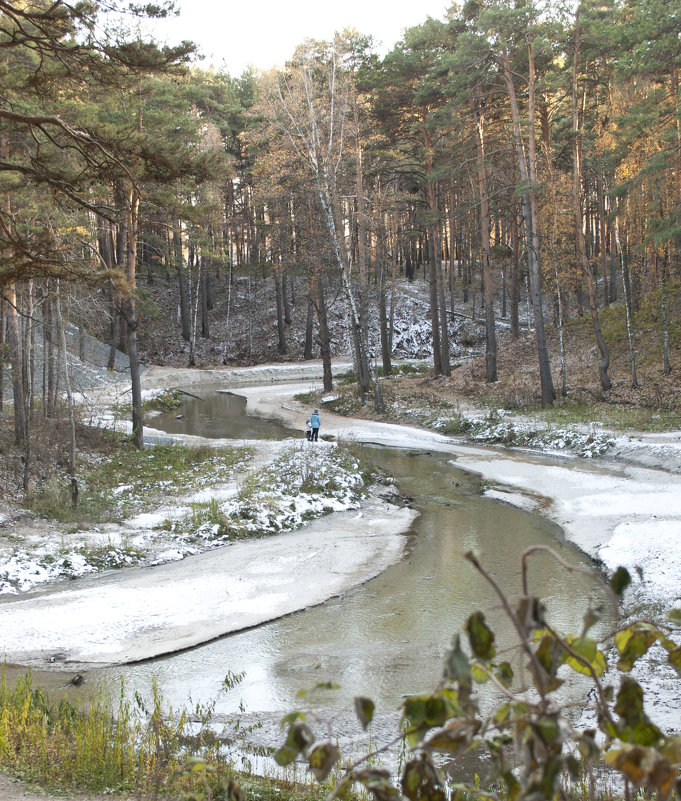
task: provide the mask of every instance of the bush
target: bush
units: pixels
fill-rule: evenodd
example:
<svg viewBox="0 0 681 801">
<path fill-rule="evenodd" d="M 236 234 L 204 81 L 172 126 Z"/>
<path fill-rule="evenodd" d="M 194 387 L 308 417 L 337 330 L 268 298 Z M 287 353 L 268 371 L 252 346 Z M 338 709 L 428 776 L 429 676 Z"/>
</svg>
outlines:
<svg viewBox="0 0 681 801">
<path fill-rule="evenodd" d="M 465 556 L 494 589 L 517 637 L 516 653 L 530 681 L 515 675 L 511 664 L 513 653 L 496 654 L 495 636 L 481 611 L 471 614 L 446 658 L 442 683 L 431 693 L 408 697 L 403 703 L 401 727 L 390 743 L 379 744 L 364 759 L 339 772 L 331 797 L 342 796 L 357 783 L 377 801 L 441 801 L 479 798 L 488 801 L 552 801 L 585 794 L 592 799 L 598 791 L 593 772 L 600 763 L 621 781 L 621 790 L 626 800 L 639 792 L 665 799 L 674 791 L 681 798 L 681 736 L 666 736 L 644 712 L 644 689 L 630 676 L 633 666 L 655 645 L 664 652 L 669 665 L 681 675 L 681 650 L 665 628 L 644 621 L 632 622 L 603 644 L 589 636 L 600 615 L 597 608 L 588 609 L 581 632 L 562 635 L 547 621 L 542 601 L 528 592 L 528 558 L 537 551 L 549 552 L 566 569 L 573 569 L 548 547 L 536 545 L 521 556 L 523 596 L 514 600 L 508 597 L 471 552 Z M 302 713 L 293 712 L 284 720 L 289 724 L 286 740 L 274 757 L 283 766 L 304 755 L 313 776 L 322 781 L 336 769 L 341 755 L 333 741 L 317 742 Z M 589 678 L 592 688 L 583 702 L 591 711 L 595 728 L 575 728 L 571 711 L 555 694 L 573 672 Z M 400 740 L 403 733 L 408 751 L 398 787 L 389 773 L 374 766 L 377 755 Z M 490 777 L 482 787 L 478 777 L 441 769 L 444 762 L 466 754 L 477 754 L 490 768 Z M 498 700 L 492 710 L 481 711 L 473 688 L 488 681 L 495 686 Z M 375 705 L 369 698 L 355 698 L 356 715 L 365 730 L 371 722 Z M 620 567 L 610 582 L 614 593 L 620 596 L 630 580 L 627 571 Z M 608 652 L 617 660 L 608 673 Z M 681 609 L 671 615 L 680 622 Z"/>
</svg>

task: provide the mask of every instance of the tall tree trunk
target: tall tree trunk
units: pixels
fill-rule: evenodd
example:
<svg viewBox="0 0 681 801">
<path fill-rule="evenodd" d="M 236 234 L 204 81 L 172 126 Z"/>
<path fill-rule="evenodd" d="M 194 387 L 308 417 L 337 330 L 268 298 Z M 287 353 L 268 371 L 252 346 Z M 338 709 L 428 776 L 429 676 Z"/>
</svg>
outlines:
<svg viewBox="0 0 681 801">
<path fill-rule="evenodd" d="M 284 322 L 286 326 L 290 326 L 292 322 L 291 315 L 291 302 L 289 298 L 289 288 L 290 286 L 291 295 L 293 295 L 293 284 L 291 276 L 290 278 L 288 267 L 285 261 L 282 266 L 282 274 L 281 278 L 282 282 L 282 294 L 284 314 Z"/>
<path fill-rule="evenodd" d="M 566 397 L 568 393 L 567 388 L 567 369 L 564 336 L 562 291 L 558 266 L 557 241 L 559 210 L 550 139 L 550 130 L 548 122 L 548 112 L 543 110 L 544 116 L 544 123 L 542 124 L 543 142 L 549 182 L 551 189 L 551 220 L 550 257 L 553 267 L 555 286 L 557 311 L 556 318 L 556 325 L 558 330 L 561 372 L 561 396 Z"/>
<path fill-rule="evenodd" d="M 429 284 L 430 318 L 432 341 L 432 348 L 434 364 L 434 376 L 440 376 L 444 374 L 442 362 L 442 353 L 440 337 L 439 314 L 438 291 L 437 270 L 436 272 L 435 260 L 431 258 L 429 262 L 428 280 Z M 432 228 L 431 230 L 431 236 L 436 236 Z"/>
<path fill-rule="evenodd" d="M 378 289 L 379 321 L 382 361 L 383 373 L 384 377 L 392 375 L 391 351 L 387 312 L 386 296 L 387 251 L 385 230 L 380 232 L 381 238 L 381 245 L 379 249 L 378 274 Z"/>
<path fill-rule="evenodd" d="M 522 202 L 522 210 L 526 231 L 528 254 L 528 269 L 534 315 L 535 333 L 539 365 L 542 406 L 551 405 L 555 399 L 555 392 L 553 384 L 545 332 L 541 288 L 538 199 L 537 194 L 535 121 L 536 81 L 531 39 L 528 37 L 528 57 L 529 69 L 528 96 L 528 155 L 526 156 L 522 137 L 519 111 L 513 76 L 507 51 L 503 50 L 503 69 L 512 116 L 513 134 L 518 166 L 523 187 Z"/>
<path fill-rule="evenodd" d="M 284 293 L 281 258 L 280 256 L 274 258 L 274 263 L 278 265 L 274 267 L 275 300 L 276 302 L 278 345 L 278 352 L 283 355 L 287 353 L 287 346 L 285 332 L 284 305 L 283 295 Z"/>
<path fill-rule="evenodd" d="M 476 130 L 477 160 L 478 183 L 480 202 L 480 211 L 479 216 L 483 269 L 483 285 L 485 309 L 486 351 L 486 382 L 491 383 L 497 381 L 497 349 L 494 306 L 494 282 L 491 264 L 490 225 L 490 210 L 487 183 L 487 169 L 485 161 L 484 134 L 484 117 L 479 96 L 476 105 L 476 115 L 477 119 Z"/>
<path fill-rule="evenodd" d="M 46 285 L 45 295 L 43 299 L 41 310 L 42 314 L 42 337 L 43 359 L 42 404 L 43 415 L 46 419 L 50 417 L 50 412 L 48 404 L 50 395 L 50 387 L 52 378 L 50 375 L 50 364 L 52 357 L 51 351 L 53 347 L 51 325 L 51 298 L 50 279 L 48 279 Z M 2 335 L 0 332 L 0 339 Z"/>
<path fill-rule="evenodd" d="M 125 269 L 128 295 L 126 299 L 127 342 L 130 367 L 132 414 L 132 440 L 137 448 L 143 448 L 143 417 L 140 368 L 137 346 L 137 330 L 138 322 L 136 304 L 136 262 L 139 200 L 139 196 L 135 187 L 131 186 L 125 190 L 121 234 L 126 244 L 125 251 Z"/>
<path fill-rule="evenodd" d="M 626 270 L 625 255 L 622 246 L 620 235 L 618 218 L 615 216 L 613 228 L 617 250 L 620 256 L 621 274 L 624 299 L 627 336 L 630 358 L 630 362 L 632 378 L 632 388 L 638 388 L 636 364 L 636 360 L 633 337 L 630 300 L 626 275 Z"/>
<path fill-rule="evenodd" d="M 311 360 L 313 357 L 313 319 L 315 307 L 315 299 L 314 301 L 312 286 L 308 294 L 308 297 L 305 333 L 304 360 Z"/>
<path fill-rule="evenodd" d="M 428 261 L 428 270 L 431 334 L 435 376 L 445 375 L 445 368 L 449 366 L 443 364 L 440 319 L 440 284 L 437 267 L 437 261 L 439 256 L 438 225 L 437 221 L 431 220 L 429 227 L 430 248 L 431 252 Z M 426 199 L 427 207 L 433 217 L 438 213 L 438 207 L 433 172 L 432 143 L 429 130 L 424 129 L 424 144 L 426 152 Z"/>
<path fill-rule="evenodd" d="M 611 244 L 610 269 L 609 292 L 609 301 L 611 304 L 617 301 L 617 253 L 618 249 L 616 239 L 615 229 L 613 224 L 611 224 L 610 236 Z"/>
<path fill-rule="evenodd" d="M 450 312 L 450 320 L 455 321 L 455 264 L 457 256 L 457 241 L 456 218 L 455 207 L 456 195 L 454 187 L 454 183 L 452 180 L 450 190 L 449 215 L 449 272 L 448 281 Z"/>
<path fill-rule="evenodd" d="M 62 364 L 67 400 L 69 427 L 69 469 L 71 496 L 71 504 L 74 509 L 78 506 L 79 489 L 76 472 L 76 433 L 75 414 L 70 375 L 68 366 L 66 342 L 60 302 L 60 290 L 58 282 L 55 306 L 56 312 L 56 322 L 63 360 Z"/>
<path fill-rule="evenodd" d="M 23 350 L 25 355 L 24 374 L 26 378 L 24 392 L 26 406 L 25 410 L 26 432 L 24 447 L 23 489 L 26 494 L 29 488 L 30 469 L 32 460 L 31 441 L 31 430 L 34 404 L 35 366 L 35 339 L 34 316 L 35 311 L 34 294 L 34 280 L 29 278 L 27 290 L 27 313 L 24 321 L 25 331 L 25 342 Z"/>
<path fill-rule="evenodd" d="M 369 303 L 368 297 L 369 291 L 366 238 L 366 216 L 364 194 L 363 171 L 363 153 L 359 133 L 359 123 L 357 105 L 356 101 L 353 105 L 356 139 L 356 159 L 355 182 L 357 217 L 357 253 L 359 284 L 359 311 L 362 334 L 364 341 L 368 343 L 369 331 L 369 315 L 368 311 Z"/>
<path fill-rule="evenodd" d="M 12 376 L 15 444 L 23 448 L 28 433 L 25 413 L 26 409 L 24 396 L 23 361 L 21 350 L 21 342 L 17 309 L 17 297 L 15 284 L 10 284 L 6 292 L 7 306 L 7 341 L 9 352 L 9 358 Z"/>
<path fill-rule="evenodd" d="M 107 369 L 111 371 L 115 368 L 117 328 L 120 313 L 116 290 L 114 283 L 110 281 L 106 290 L 108 297 L 110 321 L 109 328 L 109 342 L 110 346 L 107 364 Z M 113 241 L 109 221 L 100 219 L 98 223 L 98 250 L 102 262 L 109 273 L 113 272 L 115 259 Z"/>
<path fill-rule="evenodd" d="M 341 280 L 350 315 L 353 341 L 358 360 L 358 383 L 361 394 L 365 391 L 367 378 L 372 385 L 374 394 L 374 405 L 377 413 L 382 414 L 385 410 L 381 389 L 370 362 L 368 351 L 368 343 L 363 337 L 359 315 L 350 281 L 347 258 L 338 233 L 336 222 L 338 215 L 334 211 L 334 205 L 332 201 L 336 194 L 328 190 L 332 186 L 331 177 L 322 173 L 317 174 L 317 189 L 324 213 L 327 229 L 331 237 L 335 260 L 341 274 Z"/>
<path fill-rule="evenodd" d="M 5 338 L 5 301 L 1 294 L 0 296 L 0 351 L 4 352 Z M 2 412 L 4 407 L 4 364 L 2 359 L 0 359 L 0 412 Z"/>
<path fill-rule="evenodd" d="M 436 238 L 434 241 L 434 252 L 433 256 L 436 266 L 436 272 L 438 291 L 438 301 L 441 343 L 441 356 L 442 372 L 446 377 L 451 375 L 449 334 L 445 287 L 445 281 L 443 272 L 440 243 L 439 232 L 436 228 Z"/>
<path fill-rule="evenodd" d="M 671 367 L 669 351 L 668 307 L 667 302 L 667 279 L 668 257 L 668 250 L 666 250 L 662 261 L 661 278 L 661 304 L 663 331 L 663 346 L 664 364 L 663 373 L 665 376 L 671 374 Z"/>
<path fill-rule="evenodd" d="M 577 258 L 586 281 L 590 313 L 596 341 L 601 355 L 601 359 L 598 366 L 600 383 L 603 391 L 610 390 L 612 383 L 608 375 L 609 361 L 609 352 L 602 333 L 597 307 L 595 283 L 587 255 L 586 246 L 583 230 L 584 223 L 581 196 L 582 173 L 581 164 L 581 144 L 583 116 L 578 109 L 578 67 L 581 42 L 579 28 L 576 26 L 573 58 L 572 77 L 573 148 L 573 164 L 572 197 L 575 225 Z"/>
<path fill-rule="evenodd" d="M 599 173 L 597 179 L 598 210 L 599 220 L 599 252 L 602 278 L 603 306 L 608 308 L 610 301 L 609 274 L 609 270 L 607 254 L 607 243 L 608 237 L 607 233 L 604 185 L 603 176 Z"/>
<path fill-rule="evenodd" d="M 181 334 L 184 341 L 189 342 L 191 334 L 190 327 L 190 304 L 188 298 L 188 283 L 187 272 L 184 267 L 183 251 L 181 233 L 176 228 L 173 232 L 173 260 L 177 275 L 178 280 Z"/>
<path fill-rule="evenodd" d="M 333 388 L 330 339 L 323 282 L 321 275 L 317 275 L 313 278 L 315 303 L 318 319 L 320 352 L 323 368 L 323 388 L 325 392 L 331 392 Z"/>
<path fill-rule="evenodd" d="M 201 338 L 209 338 L 210 334 L 209 330 L 208 309 L 209 292 L 208 281 L 208 271 L 205 265 L 203 254 L 199 258 L 200 303 L 201 307 Z"/>
</svg>

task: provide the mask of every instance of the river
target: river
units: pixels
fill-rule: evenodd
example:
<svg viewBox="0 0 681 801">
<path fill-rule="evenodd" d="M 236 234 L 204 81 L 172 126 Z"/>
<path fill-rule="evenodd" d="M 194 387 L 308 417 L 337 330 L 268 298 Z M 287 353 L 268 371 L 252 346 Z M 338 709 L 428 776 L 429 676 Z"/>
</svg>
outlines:
<svg viewBox="0 0 681 801">
<path fill-rule="evenodd" d="M 244 708 L 249 712 L 287 712 L 300 703 L 299 693 L 328 680 L 339 685 L 337 690 L 306 695 L 305 706 L 348 708 L 356 694 L 369 695 L 384 709 L 396 709 L 404 695 L 434 688 L 441 675 L 443 658 L 453 637 L 473 610 L 484 609 L 497 632 L 501 649 L 513 644 L 508 624 L 499 613 L 497 599 L 490 587 L 462 557 L 467 550 L 475 550 L 502 588 L 511 595 L 520 593 L 520 554 L 530 545 L 550 545 L 567 561 L 588 570 L 592 563 L 573 545 L 566 542 L 559 527 L 540 516 L 483 496 L 479 477 L 459 469 L 443 454 L 364 446 L 363 455 L 369 463 L 395 478 L 400 491 L 420 514 L 407 536 L 406 558 L 371 581 L 321 605 L 175 655 L 143 663 L 99 671 L 99 678 L 114 686 L 122 676 L 127 684 L 144 693 L 155 680 L 166 699 L 175 706 L 219 697 L 214 710 L 227 714 Z M 246 416 L 243 397 L 205 391 L 203 400 L 188 398 L 179 411 L 154 420 L 154 426 L 170 432 L 220 437 L 252 437 L 255 429 L 261 436 L 287 438 L 292 431 Z M 568 572 L 546 554 L 532 558 L 531 591 L 545 599 L 552 624 L 563 631 L 578 631 L 589 603 L 600 604 L 607 609 L 607 590 L 598 573 L 591 568 L 589 574 Z M 245 675 L 237 687 L 227 692 L 221 690 L 226 673 Z M 611 624 L 607 614 L 602 626 Z"/>
</svg>

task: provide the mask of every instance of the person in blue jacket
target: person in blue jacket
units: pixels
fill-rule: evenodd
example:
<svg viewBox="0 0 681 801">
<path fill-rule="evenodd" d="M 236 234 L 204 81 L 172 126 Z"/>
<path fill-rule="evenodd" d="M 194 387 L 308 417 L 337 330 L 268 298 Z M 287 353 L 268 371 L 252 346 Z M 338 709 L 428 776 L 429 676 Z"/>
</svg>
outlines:
<svg viewBox="0 0 681 801">
<path fill-rule="evenodd" d="M 312 441 L 318 441 L 319 430 L 321 423 L 321 421 L 318 408 L 317 410 L 316 408 L 310 418 L 310 422 L 312 431 L 311 437 Z"/>
</svg>

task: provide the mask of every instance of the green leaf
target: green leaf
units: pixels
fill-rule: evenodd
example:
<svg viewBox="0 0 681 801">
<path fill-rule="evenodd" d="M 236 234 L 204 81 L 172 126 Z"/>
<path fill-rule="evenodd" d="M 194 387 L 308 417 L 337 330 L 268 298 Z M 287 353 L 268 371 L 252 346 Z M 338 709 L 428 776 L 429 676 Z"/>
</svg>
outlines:
<svg viewBox="0 0 681 801">
<path fill-rule="evenodd" d="M 437 726 L 442 726 L 449 718 L 458 717 L 463 713 L 458 704 L 458 695 L 455 690 L 447 689 L 442 689 L 431 695 L 413 696 L 405 700 L 403 704 L 403 720 L 409 724 L 409 730 L 407 736 L 410 747 L 414 747 L 425 735 L 428 730 Z"/>
<path fill-rule="evenodd" d="M 278 765 L 283 767 L 287 766 L 295 761 L 299 752 L 295 749 L 284 745 L 274 753 L 274 758 Z"/>
<path fill-rule="evenodd" d="M 537 719 L 533 727 L 543 742 L 550 745 L 558 741 L 560 734 L 560 729 L 557 721 L 555 717 L 547 715 L 543 715 Z"/>
<path fill-rule="evenodd" d="M 317 781 L 321 782 L 325 780 L 333 768 L 340 758 L 340 751 L 333 743 L 323 743 L 314 747 L 310 754 L 309 761 L 309 767 Z"/>
<path fill-rule="evenodd" d="M 645 715 L 643 709 L 643 690 L 635 680 L 627 676 L 623 676 L 614 708 L 615 711 L 627 725 L 632 726 L 638 722 L 645 719 Z"/>
<path fill-rule="evenodd" d="M 470 693 L 472 686 L 471 668 L 467 657 L 461 648 L 460 637 L 458 634 L 453 638 L 452 647 L 446 657 L 444 673 L 446 679 L 456 682 L 463 695 Z"/>
<path fill-rule="evenodd" d="M 495 674 L 498 680 L 504 687 L 509 688 L 511 687 L 513 681 L 514 675 L 512 668 L 509 662 L 505 661 L 500 663 L 495 672 Z"/>
<path fill-rule="evenodd" d="M 526 633 L 529 634 L 534 631 L 542 628 L 545 624 L 545 607 L 538 598 L 531 596 L 524 596 L 520 598 L 516 611 L 518 619 Z"/>
<path fill-rule="evenodd" d="M 668 662 L 680 676 L 681 674 L 681 647 L 677 647 L 668 653 Z"/>
<path fill-rule="evenodd" d="M 471 670 L 473 679 L 477 684 L 482 684 L 486 683 L 489 679 L 489 674 L 483 667 L 480 663 L 474 663 Z"/>
<path fill-rule="evenodd" d="M 592 627 L 601 620 L 602 615 L 600 609 L 594 608 L 596 609 L 589 608 L 584 615 L 583 620 L 583 624 L 582 635 L 585 636 Z"/>
<path fill-rule="evenodd" d="M 299 720 L 301 721 L 305 721 L 307 717 L 305 713 L 298 711 L 294 711 L 281 718 L 280 725 L 282 729 L 286 726 L 294 723 Z"/>
<path fill-rule="evenodd" d="M 401 786 L 406 797 L 412 801 L 446 801 L 447 797 L 436 769 L 428 755 L 424 754 L 420 759 L 415 759 L 408 762 L 403 772 Z"/>
<path fill-rule="evenodd" d="M 559 688 L 563 684 L 563 680 L 545 670 L 540 660 L 532 660 L 529 664 L 535 687 L 540 694 L 549 693 Z"/>
<path fill-rule="evenodd" d="M 575 671 L 585 675 L 591 675 L 591 672 L 585 662 L 589 664 L 598 678 L 605 672 L 607 665 L 604 654 L 598 650 L 596 641 L 587 637 L 574 638 L 568 635 L 567 640 L 573 651 L 581 657 L 581 660 L 568 654 L 565 662 Z"/>
<path fill-rule="evenodd" d="M 591 760 L 597 760 L 600 755 L 600 750 L 595 740 L 595 732 L 592 730 L 586 730 L 577 740 L 577 747 L 580 754 L 584 759 Z"/>
<path fill-rule="evenodd" d="M 478 611 L 472 614 L 468 619 L 466 626 L 467 631 L 471 648 L 476 657 L 484 661 L 488 661 L 494 657 L 496 652 L 494 648 L 494 644 L 495 636 L 492 630 L 486 625 L 484 614 Z"/>
<path fill-rule="evenodd" d="M 555 676 L 559 667 L 566 661 L 568 654 L 561 643 L 552 635 L 546 634 L 542 639 L 536 652 L 537 659 L 542 666 L 550 676 Z"/>
<path fill-rule="evenodd" d="M 674 608 L 676 609 L 669 610 L 666 615 L 667 619 L 673 622 L 677 623 L 681 623 L 681 608 Z"/>
<path fill-rule="evenodd" d="M 452 755 L 456 753 L 460 748 L 469 744 L 480 728 L 480 722 L 474 719 L 459 719 L 448 722 L 445 727 L 435 732 L 425 743 L 425 747 L 431 750 Z"/>
<path fill-rule="evenodd" d="M 648 719 L 643 709 L 643 691 L 639 684 L 630 677 L 625 675 L 622 679 L 614 708 L 624 725 L 618 731 L 620 739 L 642 746 L 656 746 L 662 737 L 661 731 L 652 723 Z"/>
<path fill-rule="evenodd" d="M 610 586 L 612 590 L 616 595 L 621 596 L 626 588 L 631 584 L 631 577 L 627 569 L 621 566 L 617 568 L 610 581 Z"/>
<path fill-rule="evenodd" d="M 645 654 L 655 641 L 659 639 L 660 633 L 655 627 L 644 623 L 635 623 L 634 625 L 616 633 L 615 638 L 615 643 L 621 655 L 618 664 L 618 668 L 626 672 L 630 671 L 638 659 Z"/>
<path fill-rule="evenodd" d="M 298 713 L 294 713 L 293 720 L 289 727 L 285 744 L 275 753 L 274 757 L 279 765 L 284 766 L 292 763 L 301 753 L 305 752 L 314 741 L 314 736 L 308 725 L 297 719 Z"/>
<path fill-rule="evenodd" d="M 355 776 L 356 780 L 360 782 L 364 787 L 372 793 L 376 801 L 398 801 L 400 798 L 400 793 L 393 785 L 390 780 L 390 774 L 388 771 L 376 769 L 368 769 L 358 772 Z"/>
<path fill-rule="evenodd" d="M 579 779 L 581 775 L 581 762 L 576 757 L 572 755 L 568 755 L 565 760 L 565 765 L 567 769 L 569 775 L 572 780 L 575 781 Z"/>
<path fill-rule="evenodd" d="M 375 704 L 371 699 L 364 697 L 355 697 L 354 701 L 355 711 L 363 729 L 366 730 L 368 726 L 372 721 L 375 708 Z"/>
</svg>

